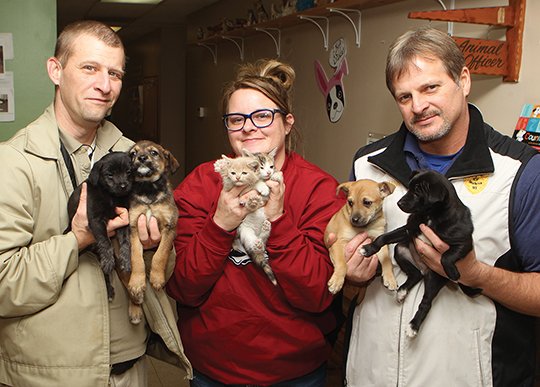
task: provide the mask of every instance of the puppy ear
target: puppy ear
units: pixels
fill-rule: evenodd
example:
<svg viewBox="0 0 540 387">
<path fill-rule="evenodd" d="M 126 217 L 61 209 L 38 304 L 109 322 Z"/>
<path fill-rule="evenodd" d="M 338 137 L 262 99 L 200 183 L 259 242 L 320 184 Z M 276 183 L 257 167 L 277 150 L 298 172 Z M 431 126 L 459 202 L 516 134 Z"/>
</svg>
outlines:
<svg viewBox="0 0 540 387">
<path fill-rule="evenodd" d="M 167 161 L 167 168 L 169 172 L 171 175 L 175 173 L 178 169 L 180 165 L 179 166 L 179 162 L 176 159 L 172 154 L 172 153 L 166 150 L 164 150 L 164 154 L 165 158 Z"/>
<path fill-rule="evenodd" d="M 336 195 L 339 195 L 340 191 L 342 191 L 347 195 L 349 194 L 349 190 L 350 188 L 351 182 L 345 182 L 339 185 L 338 186 L 336 190 Z"/>
<path fill-rule="evenodd" d="M 88 177 L 87 180 L 88 183 L 96 187 L 99 183 L 99 179 L 101 172 L 103 163 L 102 163 L 98 161 L 92 168 Z"/>
<path fill-rule="evenodd" d="M 379 183 L 379 189 L 381 193 L 381 197 L 383 198 L 386 197 L 394 192 L 395 188 L 395 186 L 393 183 L 387 182 L 383 182 Z"/>
</svg>

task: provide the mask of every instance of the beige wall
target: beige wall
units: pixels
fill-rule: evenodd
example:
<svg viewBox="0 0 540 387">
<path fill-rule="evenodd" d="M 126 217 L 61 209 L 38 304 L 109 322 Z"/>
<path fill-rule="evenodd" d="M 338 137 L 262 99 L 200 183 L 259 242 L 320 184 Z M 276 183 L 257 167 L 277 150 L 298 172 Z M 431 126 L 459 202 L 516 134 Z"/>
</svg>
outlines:
<svg viewBox="0 0 540 387">
<path fill-rule="evenodd" d="M 385 87 L 384 70 L 387 49 L 394 38 L 408 29 L 423 25 L 428 21 L 407 19 L 408 11 L 441 10 L 436 0 L 409 0 L 402 2 L 362 11 L 361 46 L 355 47 L 353 28 L 345 18 L 338 15 L 330 17 L 330 46 L 341 36 L 347 41 L 349 73 L 344 79 L 346 108 L 341 120 L 332 125 L 326 116 L 325 101 L 316 84 L 313 64 L 316 59 L 324 65 L 327 75 L 332 71 L 328 63 L 329 51 L 325 51 L 321 34 L 315 26 L 305 22 L 282 31 L 280 59 L 291 63 L 297 71 L 295 91 L 295 116 L 304 137 L 304 154 L 306 158 L 331 173 L 340 181 L 347 179 L 354 152 L 365 143 L 369 132 L 388 134 L 396 130 L 401 121 L 393 100 Z M 187 47 L 186 136 L 187 171 L 200 163 L 217 157 L 228 149 L 226 138 L 220 119 L 218 105 L 222 84 L 233 77 L 235 67 L 240 61 L 238 49 L 231 42 L 223 41 L 217 46 L 217 65 L 213 63 L 211 54 L 203 47 L 192 45 Z M 523 103 L 540 103 L 540 73 L 537 69 L 540 62 L 540 26 L 537 19 L 540 14 L 540 1 L 527 0 L 524 42 L 520 79 L 517 84 L 502 82 L 502 77 L 473 76 L 473 86 L 470 100 L 480 108 L 486 120 L 503 133 L 511 135 Z M 251 1 L 223 0 L 188 17 L 188 41 L 193 41 L 197 27 L 217 24 L 222 16 L 244 17 L 245 10 L 251 6 Z M 275 45 L 265 34 L 260 33 L 245 39 L 245 62 L 264 57 L 276 57 Z M 454 23 L 454 35 L 459 36 L 495 39 L 503 39 L 505 30 L 466 24 Z M 473 4 L 466 0 L 455 0 L 455 8 L 507 5 L 505 0 L 476 0 Z M 196 107 L 207 107 L 207 117 L 196 118 Z M 446 31 L 446 22 L 432 24 Z"/>
</svg>

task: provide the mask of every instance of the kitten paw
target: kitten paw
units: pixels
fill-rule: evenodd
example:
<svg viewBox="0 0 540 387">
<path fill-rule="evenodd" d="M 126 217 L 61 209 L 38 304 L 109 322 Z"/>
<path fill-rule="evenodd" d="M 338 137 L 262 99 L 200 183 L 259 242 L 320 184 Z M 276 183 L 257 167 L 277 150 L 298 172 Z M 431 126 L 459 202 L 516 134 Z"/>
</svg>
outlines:
<svg viewBox="0 0 540 387">
<path fill-rule="evenodd" d="M 256 196 L 250 197 L 247 201 L 245 205 L 249 210 L 254 211 L 263 206 L 264 204 L 259 196 L 258 195 Z"/>
<path fill-rule="evenodd" d="M 280 171 L 276 171 L 270 178 L 270 180 L 278 182 L 282 182 L 283 180 L 283 173 Z"/>
</svg>

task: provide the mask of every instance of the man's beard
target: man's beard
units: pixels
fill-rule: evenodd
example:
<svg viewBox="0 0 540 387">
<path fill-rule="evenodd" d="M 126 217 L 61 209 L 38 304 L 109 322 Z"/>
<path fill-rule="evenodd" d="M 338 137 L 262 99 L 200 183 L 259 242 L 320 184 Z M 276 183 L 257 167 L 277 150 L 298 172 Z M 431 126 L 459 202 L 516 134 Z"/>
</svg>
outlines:
<svg viewBox="0 0 540 387">
<path fill-rule="evenodd" d="M 424 142 L 429 142 L 438 140 L 442 138 L 447 135 L 450 131 L 452 127 L 451 123 L 443 116 L 440 110 L 430 111 L 424 114 L 419 116 L 415 115 L 411 121 L 408 126 L 409 130 L 419 141 Z M 438 130 L 434 132 L 427 132 L 422 129 L 418 129 L 415 125 L 417 121 L 421 120 L 426 117 L 433 116 L 433 115 L 438 116 L 443 120 L 442 124 Z"/>
</svg>

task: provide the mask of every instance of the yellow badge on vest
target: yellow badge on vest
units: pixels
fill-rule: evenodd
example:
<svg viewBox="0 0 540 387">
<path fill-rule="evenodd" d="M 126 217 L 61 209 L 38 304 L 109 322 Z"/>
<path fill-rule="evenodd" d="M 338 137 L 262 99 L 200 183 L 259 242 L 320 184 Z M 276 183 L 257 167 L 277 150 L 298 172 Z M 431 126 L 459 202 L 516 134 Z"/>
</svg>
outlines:
<svg viewBox="0 0 540 387">
<path fill-rule="evenodd" d="M 488 181 L 488 175 L 477 175 L 479 176 L 475 176 L 469 177 L 464 179 L 464 183 L 469 192 L 473 194 L 477 194 L 483 191 L 487 185 Z"/>
</svg>

